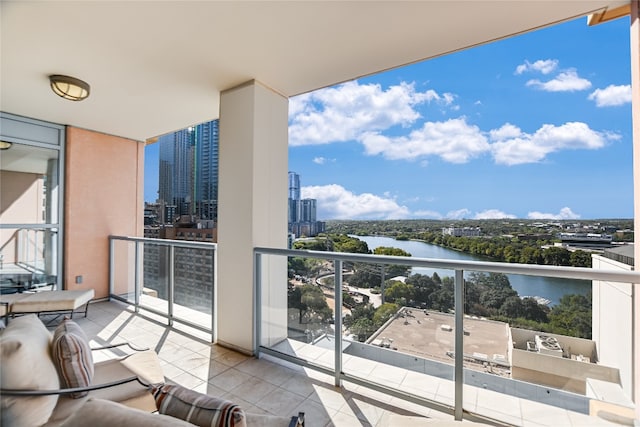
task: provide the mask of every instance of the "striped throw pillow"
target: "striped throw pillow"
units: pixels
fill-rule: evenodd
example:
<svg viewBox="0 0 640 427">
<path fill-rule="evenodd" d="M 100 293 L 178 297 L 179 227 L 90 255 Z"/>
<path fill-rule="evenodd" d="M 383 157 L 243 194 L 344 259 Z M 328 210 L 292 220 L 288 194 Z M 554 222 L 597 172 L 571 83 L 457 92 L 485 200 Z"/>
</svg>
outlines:
<svg viewBox="0 0 640 427">
<path fill-rule="evenodd" d="M 246 427 L 246 418 L 243 410 L 237 405 L 229 401 L 207 395 L 190 390 L 179 385 L 159 384 L 150 387 L 159 413 L 175 417 L 201 427 Z"/>
<path fill-rule="evenodd" d="M 53 361 L 56 366 L 63 387 L 68 388 L 85 387 L 91 385 L 94 373 L 94 367 L 92 353 L 86 336 L 82 329 L 76 323 L 69 319 L 64 319 L 54 332 L 51 348 Z M 71 398 L 80 398 L 86 396 L 88 392 L 70 393 Z"/>
</svg>

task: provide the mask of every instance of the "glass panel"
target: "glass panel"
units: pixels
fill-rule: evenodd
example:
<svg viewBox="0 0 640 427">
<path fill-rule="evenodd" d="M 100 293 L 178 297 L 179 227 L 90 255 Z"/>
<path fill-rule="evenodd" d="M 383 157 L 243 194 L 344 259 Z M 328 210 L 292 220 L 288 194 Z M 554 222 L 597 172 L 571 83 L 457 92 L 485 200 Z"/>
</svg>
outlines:
<svg viewBox="0 0 640 427">
<path fill-rule="evenodd" d="M 112 293 L 132 303 L 135 302 L 136 297 L 135 290 L 135 242 L 119 240 L 114 240 L 112 244 L 114 245 L 114 256 L 111 261 L 112 262 L 114 275 L 112 279 L 114 288 Z"/>
<path fill-rule="evenodd" d="M 59 150 L 49 149 L 19 144 L 14 144 L 7 150 L 3 150 L 0 159 L 0 224 L 54 224 L 58 222 L 58 195 L 59 187 L 58 158 Z"/>
<path fill-rule="evenodd" d="M 589 379 L 609 381 L 611 386 L 619 381 L 619 369 L 598 364 L 596 345 L 591 339 L 591 282 L 585 280 L 565 279 L 495 273 L 472 272 L 465 274 L 465 311 L 464 328 L 465 384 L 471 386 L 468 391 L 478 399 L 464 399 L 464 409 L 508 421 L 521 415 L 512 412 L 512 405 L 495 406 L 495 399 L 520 399 L 588 414 L 589 400 L 587 391 Z"/>
<path fill-rule="evenodd" d="M 287 297 L 288 305 L 288 336 L 307 345 L 298 349 L 296 353 L 316 364 L 333 369 L 335 360 L 334 351 L 335 347 L 334 314 L 335 307 L 333 273 L 333 266 L 331 262 L 310 258 L 289 258 L 288 265 L 289 276 Z"/>
<path fill-rule="evenodd" d="M 331 309 L 334 291 L 332 263 L 307 258 L 288 257 L 288 339 L 272 343 L 265 337 L 266 325 L 274 321 L 264 313 L 276 310 L 273 289 L 282 289 L 282 280 L 265 280 L 266 260 L 260 263 L 262 294 L 261 345 L 332 370 L 336 338 L 341 338 L 343 351 L 341 372 L 374 388 L 390 388 L 397 392 L 451 407 L 455 404 L 454 364 L 457 356 L 463 359 L 462 410 L 519 426 L 531 413 L 543 411 L 554 418 L 567 416 L 567 411 L 577 414 L 588 414 L 594 403 L 622 414 L 633 404 L 631 399 L 632 381 L 633 304 L 631 284 L 598 280 L 566 279 L 465 270 L 462 323 L 457 325 L 455 313 L 455 271 L 425 268 L 400 271 L 398 266 L 376 264 L 343 263 L 343 330 L 334 332 L 332 321 L 325 322 L 310 307 L 310 303 L 321 308 L 320 292 Z M 606 255 L 592 254 L 594 269 L 617 269 L 629 271 L 632 265 L 614 265 Z M 463 336 L 462 352 L 454 346 L 457 331 Z M 486 264 L 491 270 L 500 269 L 501 264 Z M 556 274 L 569 272 L 566 268 Z"/>
<path fill-rule="evenodd" d="M 143 263 L 142 293 L 140 301 L 141 305 L 149 307 L 168 315 L 169 275 L 170 259 L 169 257 L 170 247 L 165 245 L 158 245 L 150 242 L 140 243 L 142 249 Z"/>
<path fill-rule="evenodd" d="M 56 287 L 58 271 L 58 227 L 58 200 L 59 196 L 58 149 L 49 149 L 14 143 L 0 155 L 0 226 L 5 225 L 0 230 L 0 280 L 2 293 L 19 292 L 34 287 Z"/>
<path fill-rule="evenodd" d="M 214 249 L 206 249 L 174 247 L 174 279 L 175 283 L 174 292 L 174 316 L 197 324 L 207 328 L 211 327 L 212 302 L 214 285 L 214 267 L 213 263 Z"/>
<path fill-rule="evenodd" d="M 353 342 L 344 348 L 343 369 L 345 373 L 368 380 L 382 386 L 394 388 L 418 397 L 448 404 L 453 404 L 454 316 L 449 312 L 453 307 L 453 278 L 410 277 L 410 268 L 399 265 L 365 264 L 348 264 L 344 276 L 344 304 L 351 312 L 344 317 L 345 335 Z"/>
</svg>

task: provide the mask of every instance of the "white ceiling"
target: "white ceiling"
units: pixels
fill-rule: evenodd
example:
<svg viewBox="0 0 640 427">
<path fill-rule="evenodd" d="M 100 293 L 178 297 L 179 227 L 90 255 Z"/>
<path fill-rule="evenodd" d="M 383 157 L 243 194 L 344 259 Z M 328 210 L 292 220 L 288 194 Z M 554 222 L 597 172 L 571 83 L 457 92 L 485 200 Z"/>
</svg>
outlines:
<svg viewBox="0 0 640 427">
<path fill-rule="evenodd" d="M 46 174 L 50 159 L 58 159 L 58 150 L 29 146 L 21 144 L 13 144 L 9 149 L 0 151 L 0 171 L 17 171 L 23 173 Z"/>
<path fill-rule="evenodd" d="M 629 0 L 417 1 L 179 1 L 3 1 L 1 5 L 0 41 L 0 110 L 7 112 L 141 140 L 217 118 L 220 92 L 254 78 L 286 96 L 291 96 L 534 29 L 601 10 L 629 4 Z M 83 102 L 71 102 L 55 96 L 48 86 L 49 74 L 64 74 L 83 79 L 91 85 L 91 96 Z"/>
</svg>

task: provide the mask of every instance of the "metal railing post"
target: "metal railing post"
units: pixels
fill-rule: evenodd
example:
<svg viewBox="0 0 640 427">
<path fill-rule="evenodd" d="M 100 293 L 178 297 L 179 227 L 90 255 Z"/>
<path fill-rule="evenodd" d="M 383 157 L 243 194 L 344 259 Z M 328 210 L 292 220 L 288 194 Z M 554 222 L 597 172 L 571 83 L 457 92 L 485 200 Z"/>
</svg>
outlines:
<svg viewBox="0 0 640 427">
<path fill-rule="evenodd" d="M 139 242 L 134 242 L 134 246 L 135 250 L 134 255 L 134 292 L 135 312 L 139 314 L 140 298 L 140 294 L 139 271 Z"/>
<path fill-rule="evenodd" d="M 382 264 L 381 267 L 381 303 L 384 304 L 385 304 L 385 264 Z"/>
<path fill-rule="evenodd" d="M 335 386 L 341 386 L 342 362 L 342 261 L 336 259 L 334 262 L 334 330 L 335 348 L 335 364 L 334 368 L 335 376 Z"/>
<path fill-rule="evenodd" d="M 259 357 L 260 352 L 261 338 L 262 301 L 262 283 L 261 279 L 262 265 L 262 255 L 259 253 L 255 253 L 254 266 L 254 288 L 253 311 L 255 316 L 254 321 L 254 350 L 256 357 Z"/>
<path fill-rule="evenodd" d="M 38 254 L 39 246 L 38 244 L 39 230 L 34 230 L 34 254 L 33 265 L 32 267 L 34 271 L 38 271 Z"/>
<path fill-rule="evenodd" d="M 175 277 L 175 248 L 172 244 L 169 248 L 169 262 L 168 264 L 169 268 L 168 287 L 167 291 L 168 309 L 168 325 L 173 326 L 174 297 Z"/>
<path fill-rule="evenodd" d="M 216 309 L 217 297 L 217 251 L 215 247 L 212 252 L 212 278 L 211 301 L 211 342 L 216 342 L 217 336 L 217 313 Z"/>
<path fill-rule="evenodd" d="M 464 316 L 464 279 L 463 270 L 455 270 L 455 280 L 454 284 L 455 288 L 454 292 L 455 298 L 455 340 L 454 353 L 455 357 L 454 374 L 454 419 L 461 422 L 463 415 L 463 385 L 464 381 L 463 374 L 464 348 L 463 350 L 464 328 L 463 322 Z"/>
<path fill-rule="evenodd" d="M 114 260 L 115 254 L 115 241 L 112 236 L 109 236 L 109 300 L 115 291 L 114 281 L 115 271 L 115 264 Z"/>
</svg>

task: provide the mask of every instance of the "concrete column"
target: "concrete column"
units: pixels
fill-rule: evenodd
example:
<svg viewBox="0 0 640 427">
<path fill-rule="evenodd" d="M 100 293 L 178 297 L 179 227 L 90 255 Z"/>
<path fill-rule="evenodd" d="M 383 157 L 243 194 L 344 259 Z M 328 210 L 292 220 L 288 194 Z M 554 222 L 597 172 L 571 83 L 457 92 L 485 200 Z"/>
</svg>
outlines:
<svg viewBox="0 0 640 427">
<path fill-rule="evenodd" d="M 640 236 L 640 1 L 632 0 L 631 5 L 630 22 L 631 20 L 630 35 L 631 86 L 632 90 L 632 124 L 634 183 L 634 230 L 636 236 Z M 636 405 L 636 419 L 640 419 L 640 284 L 633 284 L 634 307 L 633 334 L 633 341 L 634 394 L 632 398 Z M 635 271 L 640 271 L 640 242 L 636 242 L 634 252 Z"/>
<path fill-rule="evenodd" d="M 253 248 L 257 246 L 287 248 L 288 110 L 288 98 L 257 82 L 251 81 L 222 93 L 220 102 L 218 248 L 216 288 L 217 340 L 220 344 L 251 354 L 255 348 L 254 337 L 255 301 L 262 301 L 262 343 L 271 344 L 286 336 L 287 259 L 283 257 L 264 257 L 262 265 L 264 290 L 260 298 L 253 294 Z"/>
</svg>

